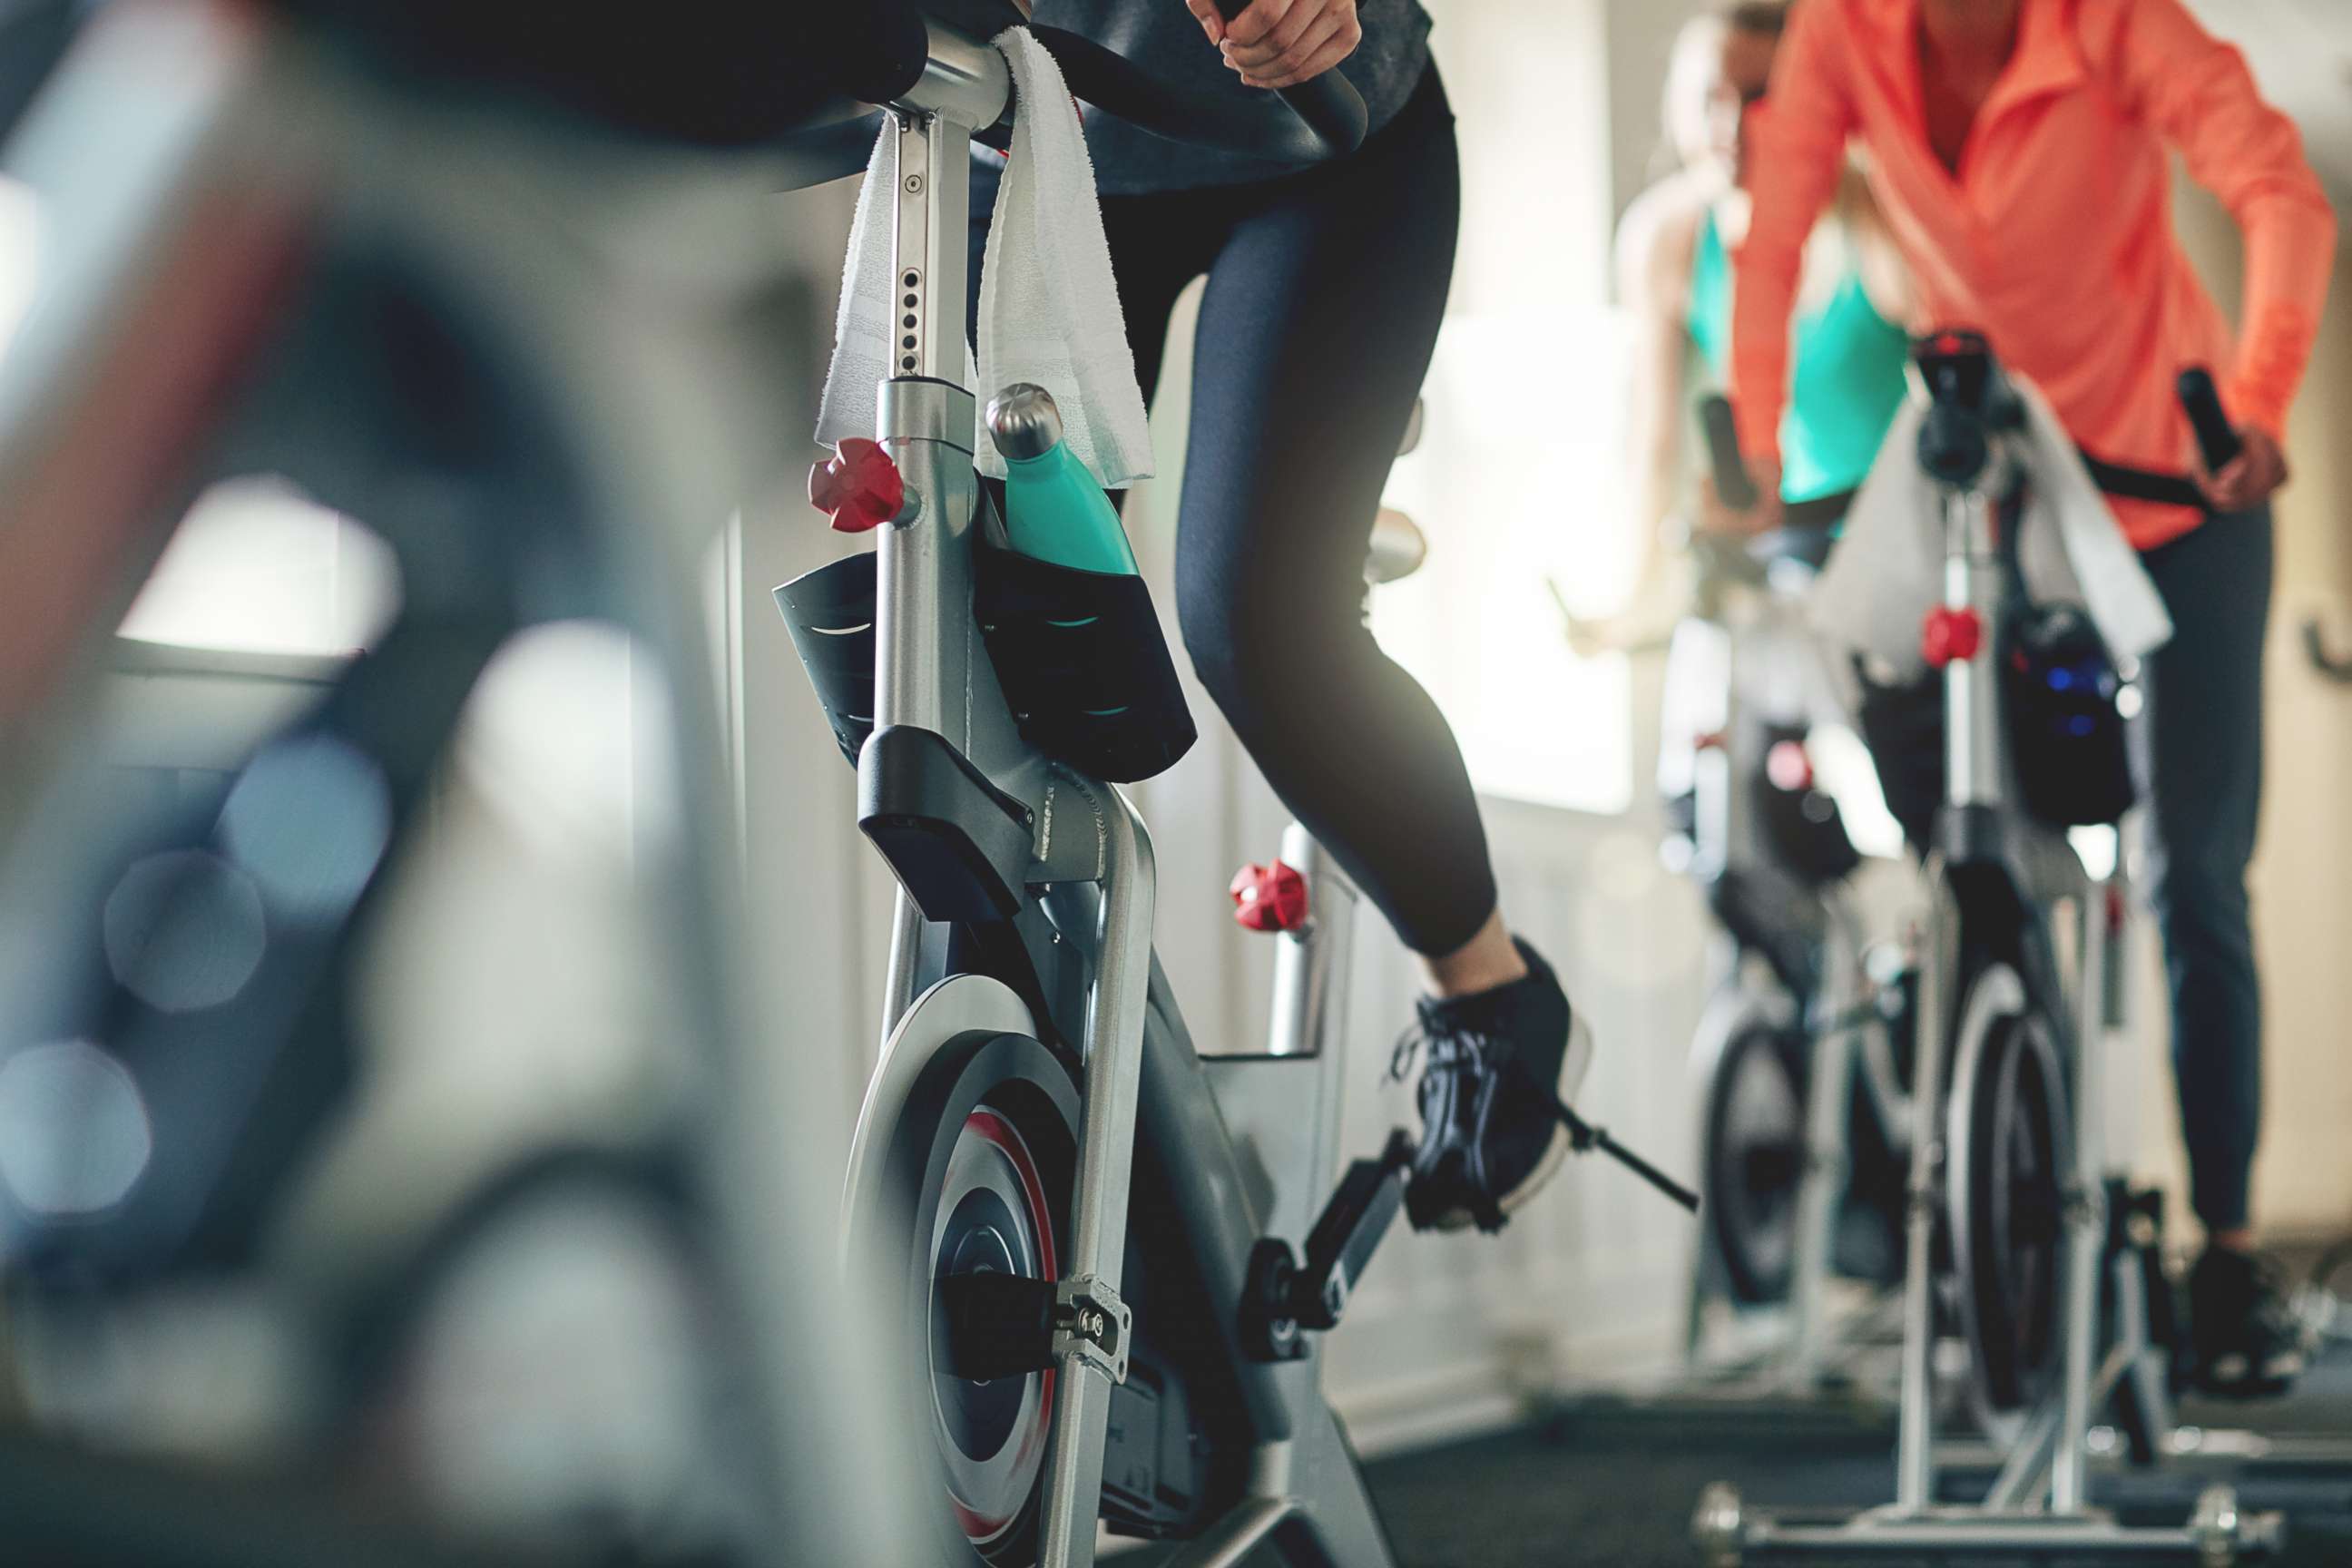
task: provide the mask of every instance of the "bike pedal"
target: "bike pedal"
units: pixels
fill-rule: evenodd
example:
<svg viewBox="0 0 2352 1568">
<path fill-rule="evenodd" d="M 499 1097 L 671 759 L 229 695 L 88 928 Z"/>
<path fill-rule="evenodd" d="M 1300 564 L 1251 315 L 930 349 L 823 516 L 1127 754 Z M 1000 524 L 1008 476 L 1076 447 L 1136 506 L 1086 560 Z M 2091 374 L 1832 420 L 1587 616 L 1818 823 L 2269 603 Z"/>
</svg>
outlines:
<svg viewBox="0 0 2352 1568">
<path fill-rule="evenodd" d="M 1554 1111 L 1569 1131 L 1572 1150 L 1580 1154 L 1598 1151 L 1619 1162 L 1668 1198 L 1695 1215 L 1700 1206 L 1699 1195 L 1611 1137 L 1606 1130 L 1584 1121 L 1565 1101 L 1554 1099 Z"/>
</svg>

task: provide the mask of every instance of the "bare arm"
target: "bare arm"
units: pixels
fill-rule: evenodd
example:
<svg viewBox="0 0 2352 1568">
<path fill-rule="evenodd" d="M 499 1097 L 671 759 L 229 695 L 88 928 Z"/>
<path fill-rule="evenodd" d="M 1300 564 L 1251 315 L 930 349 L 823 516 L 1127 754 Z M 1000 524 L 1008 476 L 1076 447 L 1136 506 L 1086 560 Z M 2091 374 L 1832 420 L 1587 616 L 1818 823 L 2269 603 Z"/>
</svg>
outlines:
<svg viewBox="0 0 2352 1568">
<path fill-rule="evenodd" d="M 1861 169 L 1849 165 L 1839 193 L 1836 208 L 1853 243 L 1858 272 L 1868 300 L 1883 319 L 1911 332 L 1919 330 L 1917 297 L 1908 268 Z"/>
<path fill-rule="evenodd" d="M 1672 184 L 1653 189 L 1634 204 L 1621 226 L 1617 248 L 1620 297 L 1636 319 L 1629 437 L 1635 458 L 1634 517 L 1641 531 L 1639 583 L 1652 582 L 1660 572 L 1666 526 L 1675 508 L 1683 468 L 1684 369 L 1688 342 L 1686 321 L 1688 284 L 1696 233 L 1706 207 L 1704 195 Z"/>
<path fill-rule="evenodd" d="M 1796 7 L 1775 64 L 1769 98 L 1759 116 L 1754 141 L 1753 212 L 1748 233 L 1736 258 L 1731 365 L 1734 400 L 1743 452 L 1759 480 L 1778 479 L 1778 432 L 1786 399 L 1790 354 L 1790 319 L 1796 301 L 1806 240 L 1838 186 L 1853 118 L 1846 93 L 1842 56 L 1845 18 L 1825 0 Z"/>
</svg>

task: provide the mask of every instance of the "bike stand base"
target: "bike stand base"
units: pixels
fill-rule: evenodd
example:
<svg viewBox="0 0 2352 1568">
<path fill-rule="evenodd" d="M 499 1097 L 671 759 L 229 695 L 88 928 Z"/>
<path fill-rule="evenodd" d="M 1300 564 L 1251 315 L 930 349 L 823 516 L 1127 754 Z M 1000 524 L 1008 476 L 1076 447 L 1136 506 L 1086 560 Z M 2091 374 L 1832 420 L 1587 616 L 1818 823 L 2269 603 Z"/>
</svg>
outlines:
<svg viewBox="0 0 2352 1568">
<path fill-rule="evenodd" d="M 1692 1527 L 1705 1568 L 1744 1568 L 1744 1564 L 1826 1559 L 1846 1562 L 1880 1559 L 1937 1563 L 2089 1561 L 2182 1563 L 2212 1568 L 2266 1558 L 2284 1546 L 2285 1526 L 2281 1513 L 2242 1513 L 2227 1488 L 2207 1490 L 2188 1524 L 2177 1527 L 2126 1526 L 2098 1510 L 2069 1514 L 1952 1507 L 1916 1510 L 1877 1509 L 1856 1514 L 1778 1514 L 1749 1510 L 1733 1487 L 1718 1482 L 1702 1496 Z"/>
</svg>

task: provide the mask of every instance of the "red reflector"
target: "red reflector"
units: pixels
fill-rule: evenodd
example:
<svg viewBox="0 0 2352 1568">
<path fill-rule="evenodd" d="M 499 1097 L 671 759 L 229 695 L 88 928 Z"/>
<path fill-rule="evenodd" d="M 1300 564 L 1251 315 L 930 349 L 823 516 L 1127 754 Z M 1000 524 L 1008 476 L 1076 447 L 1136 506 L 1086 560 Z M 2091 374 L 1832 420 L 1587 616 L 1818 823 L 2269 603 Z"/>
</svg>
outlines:
<svg viewBox="0 0 2352 1568">
<path fill-rule="evenodd" d="M 1792 739 L 1776 742 L 1768 752 L 1765 763 L 1768 780 L 1776 788 L 1785 793 L 1794 793 L 1808 790 L 1812 786 L 1814 775 L 1808 753 L 1801 743 Z"/>
<path fill-rule="evenodd" d="M 1245 928 L 1261 932 L 1287 932 L 1301 930 L 1308 921 L 1308 889 L 1303 876 L 1295 868 L 1278 860 L 1269 866 L 1247 865 L 1236 875 L 1229 889 L 1235 905 L 1235 920 Z"/>
<path fill-rule="evenodd" d="M 835 458 L 810 470 L 809 499 L 817 509 L 830 515 L 832 528 L 844 532 L 864 532 L 897 517 L 904 507 L 906 491 L 903 479 L 891 458 L 875 441 L 853 437 L 839 442 Z"/>
<path fill-rule="evenodd" d="M 1955 661 L 1965 662 L 1974 658 L 1984 646 L 1982 620 L 1973 609 L 1938 606 L 1929 611 L 1923 624 L 1921 648 L 1924 659 L 1931 668 L 1941 668 Z"/>
</svg>

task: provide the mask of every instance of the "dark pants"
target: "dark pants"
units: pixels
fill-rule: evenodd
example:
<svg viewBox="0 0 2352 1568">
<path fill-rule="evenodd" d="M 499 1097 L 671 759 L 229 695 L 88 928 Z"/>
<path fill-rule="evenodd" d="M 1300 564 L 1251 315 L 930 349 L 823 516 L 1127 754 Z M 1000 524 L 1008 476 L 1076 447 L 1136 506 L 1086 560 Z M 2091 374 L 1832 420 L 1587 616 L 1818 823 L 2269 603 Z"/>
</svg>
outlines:
<svg viewBox="0 0 2352 1568">
<path fill-rule="evenodd" d="M 2148 892 L 2163 934 L 2172 1013 L 2174 1061 L 2195 1213 L 2209 1231 L 2239 1229 L 2248 1223 L 2251 1169 L 2260 1131 L 2262 1014 L 2244 876 L 2256 839 L 2262 782 L 2263 659 L 2273 574 L 2273 524 L 2268 508 L 2211 521 L 2142 556 L 2174 622 L 2174 636 L 2142 672 L 2147 708 L 2132 736 L 2135 769 L 2148 808 Z M 1931 681 L 1919 688 L 1868 694 L 1862 721 L 1892 809 L 1916 847 L 1927 842 L 1942 788 L 1940 684 Z"/>
<path fill-rule="evenodd" d="M 1265 183 L 1103 198 L 1103 215 L 1129 339 L 1147 399 L 1156 391 L 1170 318 L 1180 292 L 1206 274 L 1194 353 L 1189 446 L 1179 510 L 1175 581 L 1180 625 L 1200 678 L 1274 789 L 1419 952 L 1442 955 L 1475 936 L 1497 901 L 1478 806 L 1454 736 L 1429 696 L 1378 647 L 1365 623 L 1363 572 L 1381 495 L 1432 357 L 1451 276 L 1458 221 L 1459 181 L 1452 114 L 1433 68 L 1407 106 L 1349 160 Z M 985 177 L 974 191 L 972 268 L 977 279 L 993 190 Z"/>
</svg>

